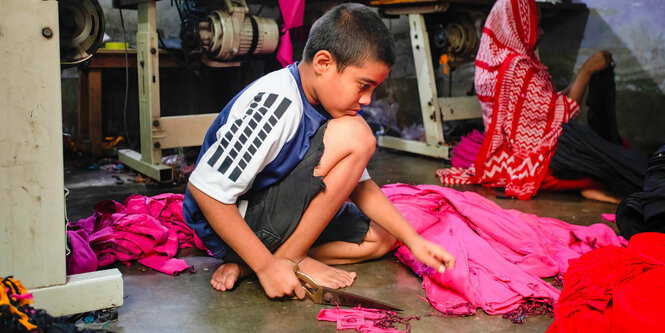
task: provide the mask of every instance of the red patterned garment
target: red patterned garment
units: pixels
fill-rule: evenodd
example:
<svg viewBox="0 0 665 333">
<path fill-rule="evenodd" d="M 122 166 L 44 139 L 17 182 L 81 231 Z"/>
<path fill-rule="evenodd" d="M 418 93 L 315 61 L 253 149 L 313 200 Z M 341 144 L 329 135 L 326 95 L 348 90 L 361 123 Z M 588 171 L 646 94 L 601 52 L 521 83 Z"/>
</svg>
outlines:
<svg viewBox="0 0 665 333">
<path fill-rule="evenodd" d="M 579 111 L 579 106 L 575 101 L 556 91 L 546 67 L 536 57 L 534 51 L 537 34 L 537 12 L 534 0 L 497 0 L 487 19 L 476 59 L 475 85 L 483 110 L 486 132 L 482 146 L 473 166 L 467 169 L 456 168 L 442 169 L 436 171 L 443 184 L 481 184 L 492 187 L 505 187 L 507 195 L 527 200 L 535 195 L 544 179 L 549 173 L 549 162 L 555 151 L 558 138 L 562 130 L 561 124 L 575 116 Z"/>
</svg>

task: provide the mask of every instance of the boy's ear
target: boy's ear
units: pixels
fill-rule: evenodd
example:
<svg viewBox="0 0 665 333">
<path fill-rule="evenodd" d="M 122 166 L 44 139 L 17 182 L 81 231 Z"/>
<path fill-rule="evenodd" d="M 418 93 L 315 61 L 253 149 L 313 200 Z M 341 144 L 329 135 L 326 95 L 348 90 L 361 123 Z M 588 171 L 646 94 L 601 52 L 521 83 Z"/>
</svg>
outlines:
<svg viewBox="0 0 665 333">
<path fill-rule="evenodd" d="M 330 52 L 326 50 L 319 50 L 315 55 L 312 61 L 312 64 L 316 73 L 318 74 L 322 74 L 327 71 L 331 69 L 336 69 L 336 63 Z"/>
</svg>

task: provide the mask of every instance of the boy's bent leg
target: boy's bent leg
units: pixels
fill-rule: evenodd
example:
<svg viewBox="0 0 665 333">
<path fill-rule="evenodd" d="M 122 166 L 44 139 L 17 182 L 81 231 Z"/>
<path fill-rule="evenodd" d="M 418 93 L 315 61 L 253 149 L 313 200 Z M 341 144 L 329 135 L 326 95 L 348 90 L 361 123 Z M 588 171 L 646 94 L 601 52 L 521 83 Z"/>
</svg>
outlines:
<svg viewBox="0 0 665 333">
<path fill-rule="evenodd" d="M 329 265 L 350 264 L 380 258 L 390 251 L 395 244 L 396 240 L 393 236 L 377 224 L 371 221 L 369 229 L 362 242 L 359 244 L 341 241 L 336 241 L 322 244 L 309 250 L 308 255 L 313 258 Z"/>
<path fill-rule="evenodd" d="M 355 273 L 343 271 L 329 266 L 306 256 L 307 252 L 326 226 L 349 196 L 355 187 L 375 149 L 375 140 L 369 127 L 362 117 L 355 117 L 347 116 L 330 120 L 324 135 L 324 150 L 319 165 L 314 171 L 314 176 L 322 176 L 326 187 L 310 203 L 293 232 L 277 250 L 275 255 L 300 261 L 300 269 L 311 276 L 321 285 L 332 288 L 346 287 L 352 284 L 355 277 Z"/>
</svg>

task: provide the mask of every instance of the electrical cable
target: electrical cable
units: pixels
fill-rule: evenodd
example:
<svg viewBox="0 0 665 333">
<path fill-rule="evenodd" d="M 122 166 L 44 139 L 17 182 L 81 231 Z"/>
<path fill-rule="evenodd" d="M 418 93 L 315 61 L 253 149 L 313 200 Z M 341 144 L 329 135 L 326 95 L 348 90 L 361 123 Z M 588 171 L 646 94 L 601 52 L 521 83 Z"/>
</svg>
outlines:
<svg viewBox="0 0 665 333">
<path fill-rule="evenodd" d="M 162 38 L 162 34 L 158 31 L 157 30 L 158 43 L 161 44 L 160 48 L 165 50 L 169 56 L 177 65 L 186 69 L 188 70 L 191 68 L 188 68 L 186 63 L 184 59 L 180 59 L 175 53 L 174 55 L 174 49 L 168 48 L 163 39 Z"/>
<path fill-rule="evenodd" d="M 175 54 L 173 49 L 167 47 L 167 46 L 162 38 L 162 34 L 157 30 L 158 43 L 161 45 L 160 48 L 164 49 L 172 60 L 179 66 L 185 69 L 188 79 L 188 84 L 190 92 L 192 102 L 194 102 L 189 106 L 193 106 L 194 111 L 198 108 L 196 104 L 197 102 L 196 98 L 194 98 L 194 93 L 193 84 L 191 78 L 190 72 L 193 72 L 192 68 L 188 67 L 185 59 L 181 59 Z M 193 114 L 191 107 L 188 113 Z"/>
<path fill-rule="evenodd" d="M 127 48 L 128 46 L 125 26 L 124 24 L 124 20 L 121 8 L 118 8 L 121 23 L 121 27 L 123 32 L 124 47 L 125 63 L 125 91 L 123 107 L 123 124 L 126 140 L 129 147 L 131 150 L 132 146 L 131 141 L 129 135 L 127 123 L 127 105 L 128 101 L 129 81 L 129 77 L 128 52 Z"/>
<path fill-rule="evenodd" d="M 259 16 L 263 9 L 265 5 L 265 3 L 263 3 L 258 10 L 255 15 L 255 16 Z"/>
<path fill-rule="evenodd" d="M 173 6 L 175 2 L 175 7 L 176 7 L 179 17 L 182 22 L 183 19 L 181 9 L 179 4 L 177 0 L 171 0 L 171 6 Z"/>
</svg>

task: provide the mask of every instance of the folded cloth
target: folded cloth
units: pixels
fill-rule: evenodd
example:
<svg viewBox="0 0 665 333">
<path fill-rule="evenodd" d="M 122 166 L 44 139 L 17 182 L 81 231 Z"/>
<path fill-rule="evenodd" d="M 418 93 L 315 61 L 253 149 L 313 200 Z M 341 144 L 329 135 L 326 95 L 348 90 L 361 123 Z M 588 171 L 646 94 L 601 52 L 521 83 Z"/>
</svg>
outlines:
<svg viewBox="0 0 665 333">
<path fill-rule="evenodd" d="M 618 132 L 618 128 L 616 118 L 616 94 L 615 75 L 613 67 L 609 67 L 605 69 L 595 73 L 591 77 L 589 83 L 589 87 L 586 99 L 586 103 L 588 107 L 587 120 L 590 127 L 604 139 L 609 142 L 618 145 L 622 145 L 623 141 Z"/>
<path fill-rule="evenodd" d="M 665 307 L 662 306 L 662 302 L 665 297 L 665 267 L 661 267 L 650 270 L 639 275 L 632 281 L 618 287 L 613 295 L 612 332 L 665 332 Z"/>
<path fill-rule="evenodd" d="M 606 141 L 587 126 L 573 122 L 563 124 L 563 132 L 559 138 L 559 144 L 549 165 L 553 176 L 560 179 L 578 179 L 590 177 L 617 193 L 623 195 L 634 193 L 642 190 L 646 173 L 647 158 L 636 153 L 625 149 L 618 145 Z"/>
<path fill-rule="evenodd" d="M 579 258 L 571 261 L 569 270 L 564 274 L 564 287 L 554 308 L 555 320 L 546 332 L 662 332 L 665 327 L 665 318 L 662 305 L 662 298 L 664 294 L 662 270 L 665 266 L 665 234 L 655 233 L 642 233 L 631 238 L 626 248 L 610 246 L 590 251 Z M 648 275 L 644 273 L 656 269 L 660 271 Z"/>
<path fill-rule="evenodd" d="M 484 138 L 484 134 L 477 130 L 473 130 L 472 132 L 462 137 L 460 141 L 453 150 L 451 161 L 452 167 L 459 168 L 468 168 L 472 166 L 481 148 Z"/>
<path fill-rule="evenodd" d="M 643 232 L 658 232 L 665 233 L 665 144 L 649 159 L 645 177 L 643 191 L 631 194 L 622 199 L 617 208 L 616 216 L 617 226 L 623 236 L 629 239 L 635 234 Z"/>
</svg>

